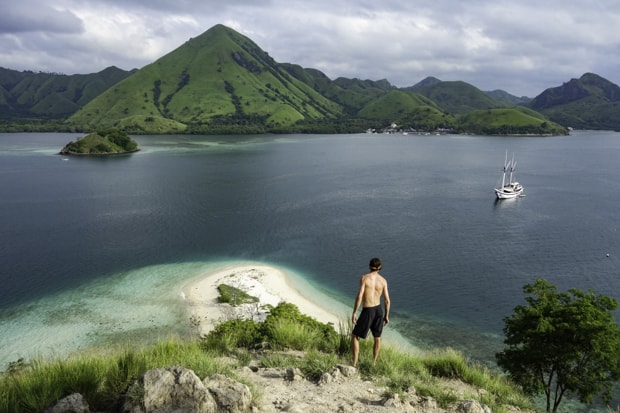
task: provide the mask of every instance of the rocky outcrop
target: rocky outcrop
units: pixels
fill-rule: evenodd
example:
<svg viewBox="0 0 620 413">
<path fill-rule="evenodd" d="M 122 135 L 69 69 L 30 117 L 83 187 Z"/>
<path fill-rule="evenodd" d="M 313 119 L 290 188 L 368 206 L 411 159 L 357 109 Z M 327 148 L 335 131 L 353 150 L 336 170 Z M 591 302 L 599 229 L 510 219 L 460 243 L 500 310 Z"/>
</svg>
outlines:
<svg viewBox="0 0 620 413">
<path fill-rule="evenodd" d="M 201 380 L 190 370 L 177 366 L 164 369 L 155 369 L 147 371 L 140 382 L 135 383 L 127 394 L 134 395 L 144 394 L 142 400 L 137 397 L 128 397 L 125 403 L 123 411 L 129 413 L 195 412 L 200 413 L 215 412 L 215 401 Z"/>
<path fill-rule="evenodd" d="M 142 399 L 128 397 L 123 410 L 127 413 L 210 413 L 224 412 L 233 413 L 242 413 L 251 412 L 252 396 L 247 386 L 223 375 L 216 375 L 208 377 L 203 381 L 191 370 L 178 366 L 174 366 L 166 369 L 155 369 L 147 371 L 140 382 L 136 382 L 133 389 L 130 389 L 129 394 L 143 394 Z"/>
<path fill-rule="evenodd" d="M 252 396 L 249 387 L 226 376 L 218 374 L 205 379 L 204 383 L 216 402 L 218 412 L 239 413 L 243 413 L 252 411 Z"/>
<path fill-rule="evenodd" d="M 437 401 L 432 398 L 419 395 L 413 387 L 399 394 L 393 393 L 371 381 L 363 380 L 355 367 L 337 364 L 332 370 L 321 375 L 317 382 L 308 380 L 299 368 L 263 368 L 256 366 L 244 367 L 233 373 L 238 380 L 219 374 L 201 380 L 192 370 L 177 366 L 150 370 L 131 386 L 126 395 L 123 410 L 127 413 L 232 413 L 320 413 L 329 412 L 352 413 L 492 413 L 490 408 L 474 400 L 460 400 L 446 409 L 439 407 Z M 90 413 L 88 405 L 80 395 L 70 395 L 45 413 Z M 251 383 L 256 399 L 249 387 L 241 382 Z"/>
</svg>

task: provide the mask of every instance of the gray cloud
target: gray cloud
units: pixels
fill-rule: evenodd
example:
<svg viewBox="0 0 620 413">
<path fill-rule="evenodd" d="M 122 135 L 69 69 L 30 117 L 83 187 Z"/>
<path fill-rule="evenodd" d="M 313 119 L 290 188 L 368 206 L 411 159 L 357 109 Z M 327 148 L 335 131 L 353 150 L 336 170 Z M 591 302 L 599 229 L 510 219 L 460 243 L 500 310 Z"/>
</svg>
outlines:
<svg viewBox="0 0 620 413">
<path fill-rule="evenodd" d="M 24 33 L 32 32 L 51 33 L 79 33 L 83 31 L 82 21 L 74 14 L 69 10 L 58 9 L 48 6 L 47 2 L 20 1 L 2 5 L 0 16 L 0 34 L 18 36 Z"/>
<path fill-rule="evenodd" d="M 503 89 L 517 95 L 535 96 L 546 88 L 559 85 L 586 72 L 594 72 L 616 83 L 620 72 L 620 37 L 615 33 L 620 17 L 620 4 L 610 0 L 536 1 L 474 0 L 466 2 L 455 0 L 423 0 L 419 1 L 317 0 L 310 2 L 298 0 L 232 0 L 225 2 L 210 0 L 139 0 L 128 2 L 121 0 L 57 0 L 53 6 L 42 0 L 27 0 L 9 8 L 0 18 L 0 66 L 20 70 L 39 70 L 67 73 L 92 73 L 112 65 L 126 69 L 139 68 L 153 61 L 218 23 L 227 25 L 249 37 L 278 61 L 295 63 L 324 71 L 332 79 L 340 76 L 387 80 L 398 86 L 411 86 L 429 75 L 445 80 L 464 80 L 484 90 Z"/>
</svg>

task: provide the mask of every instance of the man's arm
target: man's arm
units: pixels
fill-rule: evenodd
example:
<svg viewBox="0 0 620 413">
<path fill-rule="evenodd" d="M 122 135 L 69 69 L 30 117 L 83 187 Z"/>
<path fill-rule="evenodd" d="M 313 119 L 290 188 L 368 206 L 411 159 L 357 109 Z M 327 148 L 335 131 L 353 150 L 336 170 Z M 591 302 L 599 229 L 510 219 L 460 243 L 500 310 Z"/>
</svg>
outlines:
<svg viewBox="0 0 620 413">
<path fill-rule="evenodd" d="M 389 324 L 389 318 L 390 306 L 391 304 L 388 289 L 387 282 L 386 280 L 383 291 L 385 308 L 384 322 L 385 326 Z"/>
<path fill-rule="evenodd" d="M 352 319 L 352 323 L 355 324 L 357 320 L 357 312 L 362 301 L 363 295 L 364 295 L 365 285 L 363 277 L 361 277 L 360 280 L 360 284 L 357 296 L 356 297 L 353 310 Z"/>
</svg>

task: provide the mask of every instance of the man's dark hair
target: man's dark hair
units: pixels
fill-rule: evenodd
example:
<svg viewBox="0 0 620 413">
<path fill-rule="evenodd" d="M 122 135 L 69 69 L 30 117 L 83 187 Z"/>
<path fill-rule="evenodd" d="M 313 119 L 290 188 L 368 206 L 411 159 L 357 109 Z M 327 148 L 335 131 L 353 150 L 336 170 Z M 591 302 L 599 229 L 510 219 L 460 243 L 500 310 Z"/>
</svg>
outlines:
<svg viewBox="0 0 620 413">
<path fill-rule="evenodd" d="M 377 271 L 381 269 L 382 268 L 382 264 L 380 259 L 378 258 L 372 258 L 370 261 L 369 266 L 371 270 Z"/>
</svg>

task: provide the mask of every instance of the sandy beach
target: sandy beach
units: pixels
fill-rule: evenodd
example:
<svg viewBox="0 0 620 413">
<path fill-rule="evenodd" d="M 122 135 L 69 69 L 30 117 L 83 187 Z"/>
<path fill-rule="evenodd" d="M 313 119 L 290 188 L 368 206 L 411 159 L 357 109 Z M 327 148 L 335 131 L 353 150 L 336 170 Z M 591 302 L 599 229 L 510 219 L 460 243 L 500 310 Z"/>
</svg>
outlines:
<svg viewBox="0 0 620 413">
<path fill-rule="evenodd" d="M 207 273 L 183 287 L 181 295 L 187 302 L 191 319 L 201 335 L 208 333 L 219 323 L 230 319 L 242 317 L 247 318 L 251 317 L 258 321 L 262 321 L 267 313 L 261 307 L 268 304 L 274 306 L 281 302 L 287 302 L 296 305 L 302 313 L 306 314 L 321 322 L 331 323 L 337 328 L 347 322 L 351 309 L 339 302 L 327 302 L 329 298 L 323 297 L 320 302 L 316 300 L 317 294 L 310 286 L 295 285 L 290 277 L 282 270 L 272 266 L 261 264 L 244 264 L 223 267 Z M 259 304 L 245 304 L 234 307 L 227 304 L 218 303 L 219 292 L 216 287 L 222 283 L 239 289 L 259 299 Z"/>
</svg>

